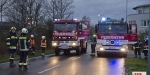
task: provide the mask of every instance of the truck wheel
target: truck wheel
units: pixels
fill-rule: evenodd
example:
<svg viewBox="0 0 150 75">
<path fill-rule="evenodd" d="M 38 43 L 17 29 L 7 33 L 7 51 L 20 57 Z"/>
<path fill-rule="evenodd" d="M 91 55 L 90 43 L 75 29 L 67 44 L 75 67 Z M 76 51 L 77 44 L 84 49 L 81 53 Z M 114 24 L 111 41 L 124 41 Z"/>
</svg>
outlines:
<svg viewBox="0 0 150 75">
<path fill-rule="evenodd" d="M 76 49 L 76 55 L 80 55 L 81 51 L 81 47 L 78 47 L 78 49 Z"/>
<path fill-rule="evenodd" d="M 127 56 L 127 54 L 123 54 L 123 57 L 126 58 Z"/>
<path fill-rule="evenodd" d="M 60 50 L 59 49 L 55 49 L 55 55 L 59 56 L 58 55 L 60 54 Z"/>
<path fill-rule="evenodd" d="M 87 48 L 83 48 L 81 52 L 84 53 L 88 52 L 87 51 Z"/>
<path fill-rule="evenodd" d="M 104 53 L 97 53 L 97 57 L 103 57 L 104 55 Z"/>
</svg>

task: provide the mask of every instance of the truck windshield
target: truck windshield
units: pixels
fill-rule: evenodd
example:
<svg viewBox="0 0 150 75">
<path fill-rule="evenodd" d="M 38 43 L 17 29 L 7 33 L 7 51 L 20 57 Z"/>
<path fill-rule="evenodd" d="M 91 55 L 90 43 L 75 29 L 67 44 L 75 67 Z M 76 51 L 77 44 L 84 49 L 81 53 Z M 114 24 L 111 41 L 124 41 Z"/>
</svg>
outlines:
<svg viewBox="0 0 150 75">
<path fill-rule="evenodd" d="M 60 31 L 64 30 L 71 31 L 76 30 L 77 26 L 77 24 L 54 24 L 54 26 L 53 30 L 56 31 Z"/>
<path fill-rule="evenodd" d="M 111 25 L 99 25 L 98 32 L 104 34 L 127 34 L 127 25 L 113 25 L 109 24 Z"/>
</svg>

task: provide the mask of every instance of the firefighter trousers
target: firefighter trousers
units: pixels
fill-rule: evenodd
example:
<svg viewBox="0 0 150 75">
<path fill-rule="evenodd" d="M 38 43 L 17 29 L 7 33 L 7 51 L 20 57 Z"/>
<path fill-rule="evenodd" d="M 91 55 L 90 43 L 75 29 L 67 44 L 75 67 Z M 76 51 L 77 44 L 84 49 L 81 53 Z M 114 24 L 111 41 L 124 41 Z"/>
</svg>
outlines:
<svg viewBox="0 0 150 75">
<path fill-rule="evenodd" d="M 144 50 L 143 52 L 145 57 L 149 56 L 148 55 L 148 50 Z"/>
<path fill-rule="evenodd" d="M 42 55 L 44 55 L 45 51 L 45 47 L 41 47 L 42 51 Z"/>
<path fill-rule="evenodd" d="M 91 53 L 94 54 L 95 53 L 95 49 L 96 45 L 95 44 L 91 44 Z"/>
<path fill-rule="evenodd" d="M 29 51 L 29 55 L 34 55 L 35 53 L 35 46 L 32 46 L 30 50 Z"/>
<path fill-rule="evenodd" d="M 16 51 L 17 50 L 9 49 L 9 62 L 10 62 L 9 66 L 11 67 L 15 67 L 16 65 L 14 63 L 14 54 Z"/>
<path fill-rule="evenodd" d="M 136 57 L 138 53 L 139 56 L 141 56 L 141 52 L 140 49 L 136 49 L 135 48 L 134 53 Z"/>
<path fill-rule="evenodd" d="M 27 69 L 27 66 L 28 62 L 27 64 L 28 58 L 28 51 L 20 51 L 20 56 L 19 63 L 19 67 L 20 69 L 23 65 L 25 69 L 26 67 Z"/>
<path fill-rule="evenodd" d="M 14 53 L 17 51 L 15 50 L 9 49 L 9 55 L 10 57 L 8 58 L 14 60 Z"/>
</svg>

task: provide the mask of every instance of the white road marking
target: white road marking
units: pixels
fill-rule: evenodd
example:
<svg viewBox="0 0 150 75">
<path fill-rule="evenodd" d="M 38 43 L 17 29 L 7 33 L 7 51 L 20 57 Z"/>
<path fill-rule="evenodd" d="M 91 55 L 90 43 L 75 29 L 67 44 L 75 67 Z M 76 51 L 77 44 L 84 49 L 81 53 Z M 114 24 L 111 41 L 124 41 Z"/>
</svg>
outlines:
<svg viewBox="0 0 150 75">
<path fill-rule="evenodd" d="M 55 66 L 50 68 L 42 71 L 38 73 L 40 74 L 53 69 L 60 66 L 61 65 L 57 65 Z"/>
<path fill-rule="evenodd" d="M 75 60 L 80 58 L 82 57 L 78 57 L 73 59 L 71 60 Z"/>
</svg>

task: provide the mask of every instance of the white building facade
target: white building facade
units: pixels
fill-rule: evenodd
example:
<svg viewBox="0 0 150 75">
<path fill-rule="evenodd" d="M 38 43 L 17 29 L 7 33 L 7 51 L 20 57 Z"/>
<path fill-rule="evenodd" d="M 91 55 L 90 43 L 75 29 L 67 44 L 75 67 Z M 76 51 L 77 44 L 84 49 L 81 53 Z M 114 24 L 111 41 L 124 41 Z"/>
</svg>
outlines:
<svg viewBox="0 0 150 75">
<path fill-rule="evenodd" d="M 144 4 L 146 5 L 140 5 L 133 8 L 136 12 L 137 13 L 133 14 L 127 15 L 127 22 L 130 24 L 137 24 L 138 28 L 138 33 L 143 31 L 148 30 L 149 22 L 149 11 L 150 5 L 148 4 Z"/>
</svg>

